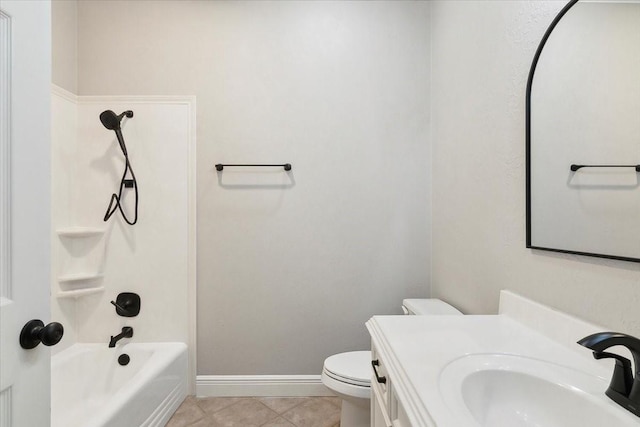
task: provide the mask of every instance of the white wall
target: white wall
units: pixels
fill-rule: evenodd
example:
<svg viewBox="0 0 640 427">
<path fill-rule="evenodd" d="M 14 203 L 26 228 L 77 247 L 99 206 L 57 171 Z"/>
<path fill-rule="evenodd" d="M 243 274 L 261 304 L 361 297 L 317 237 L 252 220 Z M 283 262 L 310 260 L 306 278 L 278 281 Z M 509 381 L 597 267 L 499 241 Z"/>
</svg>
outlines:
<svg viewBox="0 0 640 427">
<path fill-rule="evenodd" d="M 202 374 L 320 374 L 324 357 L 336 352 L 368 348 L 369 342 L 364 323 L 372 314 L 399 313 L 401 298 L 428 295 L 430 258 L 429 35 L 429 4 L 421 2 L 216 2 L 154 1 L 137 2 L 97 1 L 78 3 L 79 94 L 196 94 L 198 103 L 198 371 Z M 248 173 L 229 169 L 217 175 L 214 163 L 293 163 L 290 175 L 276 169 Z"/>
<path fill-rule="evenodd" d="M 77 95 L 78 73 L 77 4 L 77 0 L 52 0 L 51 5 L 52 60 L 52 82 L 62 88 Z"/>
<path fill-rule="evenodd" d="M 512 289 L 533 299 L 610 328 L 640 335 L 640 264 L 608 261 L 525 249 L 524 108 L 526 78 L 535 50 L 547 27 L 564 3 L 552 1 L 469 1 L 461 2 L 439 1 L 432 4 L 433 213 L 433 266 L 432 287 L 434 296 L 446 299 L 467 313 L 496 313 L 499 289 Z"/>
<path fill-rule="evenodd" d="M 53 317 L 65 325 L 67 332 L 64 343 L 57 351 L 74 342 L 94 342 L 107 344 L 111 335 L 116 335 L 124 325 L 134 327 L 134 341 L 141 342 L 176 341 L 190 343 L 189 286 L 195 292 L 195 197 L 194 190 L 195 106 L 193 98 L 185 97 L 77 97 L 55 89 L 53 97 L 53 147 L 52 176 L 53 180 L 52 295 Z M 127 225 L 118 212 L 105 224 L 103 218 L 113 191 L 117 193 L 124 166 L 124 160 L 114 133 L 104 128 L 98 115 L 107 108 L 119 112 L 129 109 L 134 110 L 134 118 L 123 121 L 123 132 L 131 165 L 137 178 L 139 190 L 139 208 L 138 223 L 133 226 Z M 111 303 L 121 291 L 139 293 L 142 301 L 140 314 L 133 318 L 118 317 Z M 59 236 L 56 231 L 77 226 L 103 229 L 105 234 L 92 237 L 72 238 Z M 102 287 L 103 291 L 73 299 L 57 299 L 60 291 Z M 88 281 L 62 283 L 57 279 L 63 275 L 102 273 L 103 277 Z M 133 190 L 124 190 L 125 209 L 133 219 Z"/>
</svg>

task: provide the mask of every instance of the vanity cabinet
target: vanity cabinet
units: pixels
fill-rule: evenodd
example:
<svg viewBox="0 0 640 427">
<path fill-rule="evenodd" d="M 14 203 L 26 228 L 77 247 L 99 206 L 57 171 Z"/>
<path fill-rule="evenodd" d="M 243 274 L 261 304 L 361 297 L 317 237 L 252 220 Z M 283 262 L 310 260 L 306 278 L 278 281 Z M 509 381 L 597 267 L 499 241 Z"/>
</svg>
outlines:
<svg viewBox="0 0 640 427">
<path fill-rule="evenodd" d="M 393 397 L 391 401 L 391 411 L 392 425 L 395 427 L 409 427 L 412 425 L 409 420 L 408 416 L 401 403 L 393 393 L 392 395 Z"/>
<path fill-rule="evenodd" d="M 374 316 L 366 324 L 372 343 L 372 359 L 377 362 L 371 371 L 371 427 L 446 427 L 550 425 L 568 427 L 639 426 L 638 417 L 605 395 L 614 366 L 594 359 L 589 350 L 576 344 L 578 338 L 605 330 L 599 326 L 591 324 L 507 291 L 501 291 L 500 315 L 433 316 Z"/>
<path fill-rule="evenodd" d="M 371 404 L 371 427 L 411 427 L 411 424 L 405 411 L 395 392 L 393 380 L 389 375 L 386 363 L 377 350 L 375 344 L 372 344 L 372 374 L 371 387 L 372 391 Z"/>
<path fill-rule="evenodd" d="M 371 401 L 371 427 L 392 427 L 392 423 L 389 408 L 391 381 L 389 378 L 385 362 L 381 359 L 379 354 L 376 350 L 375 345 L 372 345 L 372 371 L 371 388 L 372 392 Z"/>
<path fill-rule="evenodd" d="M 371 427 L 392 427 L 392 424 L 390 420 L 389 415 L 384 405 L 384 402 L 381 401 L 381 397 L 379 393 L 374 389 L 372 390 L 371 413 Z"/>
</svg>

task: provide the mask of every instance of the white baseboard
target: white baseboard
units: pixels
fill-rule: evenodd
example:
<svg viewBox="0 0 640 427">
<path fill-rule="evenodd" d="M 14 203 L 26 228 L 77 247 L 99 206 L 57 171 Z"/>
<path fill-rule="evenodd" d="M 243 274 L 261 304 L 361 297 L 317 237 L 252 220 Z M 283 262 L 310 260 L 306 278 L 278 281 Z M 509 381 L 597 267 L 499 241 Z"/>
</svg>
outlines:
<svg viewBox="0 0 640 427">
<path fill-rule="evenodd" d="M 322 384 L 320 375 L 197 375 L 196 380 L 196 396 L 201 397 L 219 397 L 242 396 L 275 397 L 324 396 L 332 396 L 331 391 Z"/>
<path fill-rule="evenodd" d="M 165 426 L 182 403 L 188 394 L 187 390 L 188 382 L 184 381 L 177 385 L 174 389 L 154 411 L 145 422 L 144 421 L 139 427 L 161 427 Z"/>
</svg>

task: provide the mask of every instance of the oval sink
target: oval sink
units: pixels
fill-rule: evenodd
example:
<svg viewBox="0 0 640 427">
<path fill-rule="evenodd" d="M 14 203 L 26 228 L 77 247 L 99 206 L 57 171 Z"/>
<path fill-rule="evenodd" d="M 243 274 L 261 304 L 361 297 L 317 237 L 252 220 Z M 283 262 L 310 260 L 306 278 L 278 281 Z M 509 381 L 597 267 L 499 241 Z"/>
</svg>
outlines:
<svg viewBox="0 0 640 427">
<path fill-rule="evenodd" d="M 617 405 L 604 395 L 609 380 L 549 362 L 520 356 L 493 354 L 468 355 L 450 363 L 440 374 L 440 390 L 447 407 L 460 418 L 460 425 L 495 427 L 566 427 L 639 426 L 640 419 Z"/>
</svg>

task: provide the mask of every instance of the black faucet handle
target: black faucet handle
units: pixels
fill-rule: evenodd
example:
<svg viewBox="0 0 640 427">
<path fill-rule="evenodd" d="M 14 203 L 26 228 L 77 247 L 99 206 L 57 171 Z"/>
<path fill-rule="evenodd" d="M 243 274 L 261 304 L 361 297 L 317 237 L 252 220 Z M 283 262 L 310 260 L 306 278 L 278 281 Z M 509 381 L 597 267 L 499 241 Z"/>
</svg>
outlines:
<svg viewBox="0 0 640 427">
<path fill-rule="evenodd" d="M 118 309 L 123 312 L 127 312 L 127 308 L 124 307 L 112 300 L 112 301 L 109 302 L 116 307 Z"/>
<path fill-rule="evenodd" d="M 632 388 L 634 379 L 630 360 L 617 354 L 600 351 L 594 351 L 592 356 L 596 359 L 604 359 L 608 358 L 615 359 L 615 365 L 613 375 L 610 384 L 609 389 L 625 396 L 629 396 Z"/>
<path fill-rule="evenodd" d="M 141 304 L 141 300 L 139 295 L 134 293 L 126 292 L 118 294 L 116 300 L 111 302 L 116 308 L 116 314 L 122 317 L 134 317 L 138 315 L 140 311 Z"/>
</svg>

